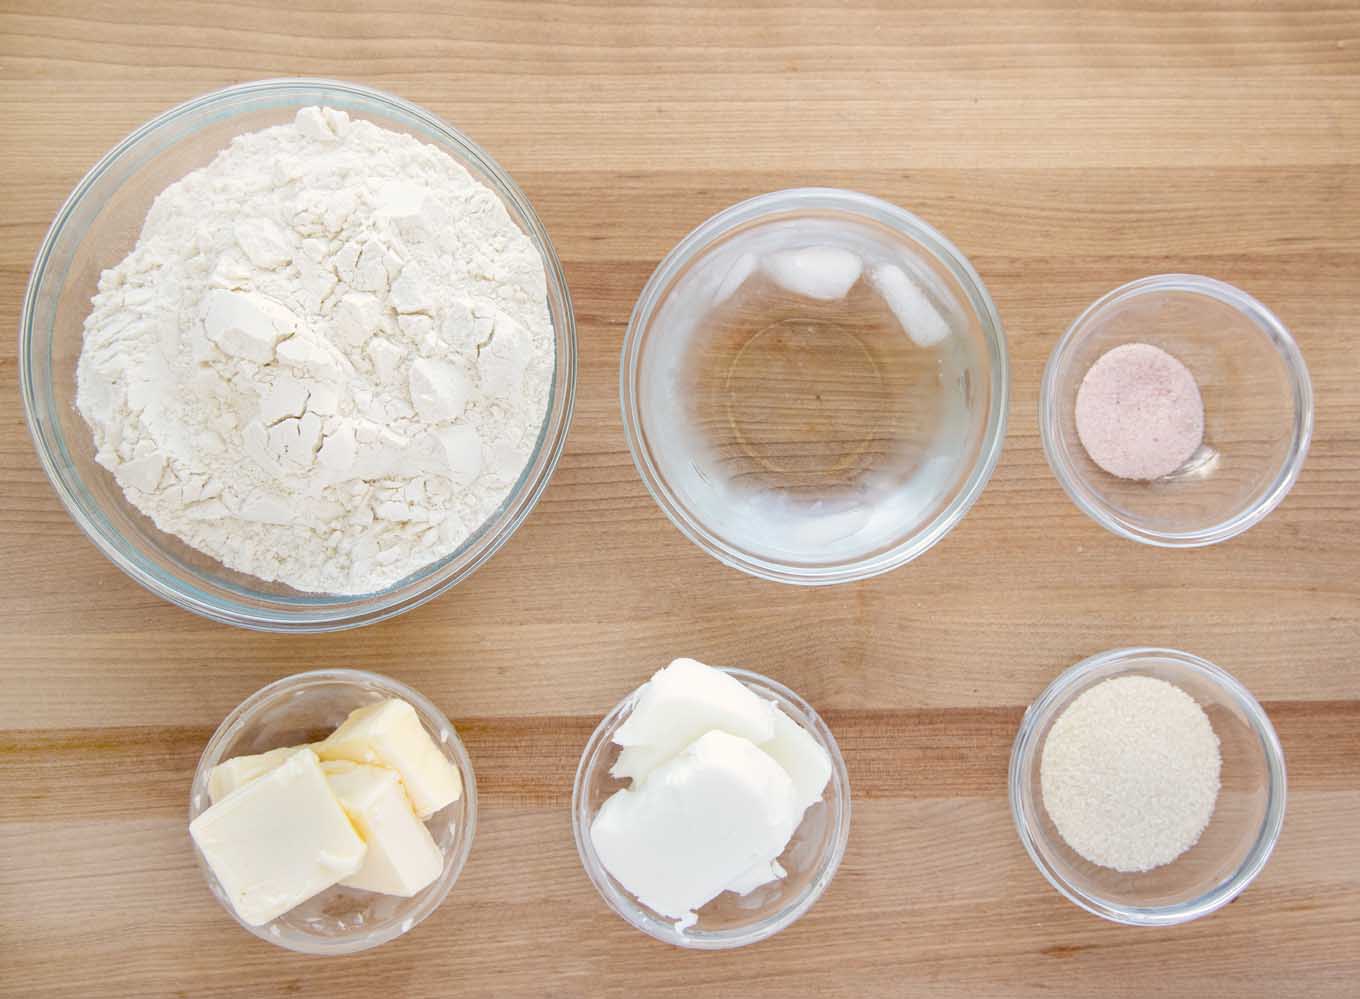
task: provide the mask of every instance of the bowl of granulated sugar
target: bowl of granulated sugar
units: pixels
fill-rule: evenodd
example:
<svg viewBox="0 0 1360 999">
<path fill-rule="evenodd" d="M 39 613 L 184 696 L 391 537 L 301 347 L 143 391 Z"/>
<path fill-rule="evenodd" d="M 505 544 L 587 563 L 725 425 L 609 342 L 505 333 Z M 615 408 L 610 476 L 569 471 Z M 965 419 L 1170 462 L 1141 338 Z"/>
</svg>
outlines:
<svg viewBox="0 0 1360 999">
<path fill-rule="evenodd" d="M 1066 670 L 1026 711 L 1011 755 L 1009 791 L 1012 814 L 1022 843 L 1045 878 L 1073 903 L 1103 918 L 1132 925 L 1173 925 L 1208 915 L 1240 895 L 1266 864 L 1282 828 L 1287 781 L 1281 745 L 1262 707 L 1239 681 L 1212 663 L 1185 652 L 1161 648 L 1124 648 L 1098 654 Z"/>
<path fill-rule="evenodd" d="M 1049 358 L 1041 389 L 1040 426 L 1045 453 L 1056 477 L 1081 511 L 1112 532 L 1148 544 L 1169 547 L 1197 547 L 1223 541 L 1258 523 L 1284 499 L 1302 469 L 1312 430 L 1312 392 L 1306 365 L 1289 330 L 1256 299 L 1227 283 L 1196 275 L 1168 274 L 1141 279 L 1113 290 L 1088 307 L 1071 326 Z"/>
</svg>

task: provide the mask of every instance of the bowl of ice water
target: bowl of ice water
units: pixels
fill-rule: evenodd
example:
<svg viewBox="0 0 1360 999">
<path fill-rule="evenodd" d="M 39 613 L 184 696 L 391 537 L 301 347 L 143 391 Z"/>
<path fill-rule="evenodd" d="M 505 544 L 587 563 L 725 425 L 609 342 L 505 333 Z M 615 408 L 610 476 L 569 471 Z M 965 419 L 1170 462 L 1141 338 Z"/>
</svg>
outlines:
<svg viewBox="0 0 1360 999">
<path fill-rule="evenodd" d="M 891 204 L 856 192 L 800 188 L 763 195 L 724 210 L 687 235 L 657 267 L 635 307 L 623 348 L 621 395 L 625 427 L 635 464 L 654 499 L 684 535 L 723 562 L 759 577 L 806 586 L 863 579 L 895 568 L 919 556 L 948 533 L 981 493 L 999 457 L 1005 424 L 1008 370 L 1002 326 L 984 284 L 962 254 L 928 223 Z"/>
</svg>

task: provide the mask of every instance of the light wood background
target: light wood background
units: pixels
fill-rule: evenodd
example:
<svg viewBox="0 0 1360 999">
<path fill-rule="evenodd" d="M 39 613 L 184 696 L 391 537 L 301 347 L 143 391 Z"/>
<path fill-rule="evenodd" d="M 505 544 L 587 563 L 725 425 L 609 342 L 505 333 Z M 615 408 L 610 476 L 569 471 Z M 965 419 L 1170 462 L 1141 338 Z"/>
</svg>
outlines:
<svg viewBox="0 0 1360 999">
<path fill-rule="evenodd" d="M 486 146 L 528 191 L 564 258 L 580 325 L 582 372 L 571 439 L 554 481 L 528 523 L 489 565 L 454 591 L 398 621 L 322 638 L 265 636 L 208 623 L 152 598 L 106 562 L 69 521 L 39 469 L 20 413 L 13 335 L 0 338 L 0 986 L 7 996 L 960 995 L 1355 995 L 1360 963 L 1360 6 L 1353 2 L 982 0 L 968 5 L 750 2 L 727 5 L 293 0 L 289 3 L 2 0 L 0 21 L 0 326 L 13 330 L 34 251 L 63 197 L 100 154 L 135 126 L 177 102 L 228 83 L 284 74 L 328 75 L 380 86 L 429 107 Z M 648 498 L 624 447 L 616 395 L 618 351 L 631 305 L 655 262 L 690 228 L 721 207 L 758 192 L 808 183 L 856 187 L 909 207 L 949 234 L 982 273 L 1008 329 L 1014 381 L 1010 436 L 996 477 L 963 524 L 920 561 L 867 583 L 810 591 L 757 581 L 725 568 L 686 542 Z M 441 704 L 467 737 L 484 803 L 472 859 L 446 905 L 409 936 L 358 958 L 327 960 L 282 952 L 242 932 L 213 901 L 196 870 L 184 824 L 196 756 L 215 725 L 241 698 L 276 677 L 323 664 L 370 667 L 410 682 Z M 571 844 L 568 805 L 573 766 L 595 720 L 645 675 L 677 654 L 749 666 L 787 681 L 826 714 L 845 750 L 856 798 L 851 843 L 839 875 L 809 916 L 776 938 L 741 953 L 674 951 L 631 930 L 594 895 Z M 1032 867 L 1010 826 L 1005 763 L 1022 709 L 1062 667 L 1103 648 L 1135 643 L 1181 646 L 1226 666 L 1266 703 L 1289 756 L 1290 802 L 1283 838 L 1265 873 L 1233 906 L 1189 927 L 1144 931 L 1104 923 L 1062 900 Z M 1314 448 L 1296 490 L 1269 520 L 1235 541 L 1196 553 L 1156 551 L 1107 535 L 1070 505 L 1045 466 L 1035 425 L 1039 372 L 1062 329 L 1096 295 L 1135 276 L 1175 269 L 1217 275 L 1258 295 L 1297 333 L 1317 394 Z"/>
</svg>

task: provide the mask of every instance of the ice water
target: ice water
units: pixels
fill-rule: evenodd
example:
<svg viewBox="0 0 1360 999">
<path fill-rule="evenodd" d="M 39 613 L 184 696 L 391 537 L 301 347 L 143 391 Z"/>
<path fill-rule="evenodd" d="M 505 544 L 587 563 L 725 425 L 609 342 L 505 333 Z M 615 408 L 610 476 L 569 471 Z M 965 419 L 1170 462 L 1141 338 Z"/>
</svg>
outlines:
<svg viewBox="0 0 1360 999">
<path fill-rule="evenodd" d="M 822 566 L 883 553 L 932 519 L 954 495 L 980 447 L 979 385 L 975 384 L 981 346 L 975 321 L 945 269 L 932 270 L 900 235 L 884 226 L 836 217 L 775 221 L 738 229 L 677 279 L 658 315 L 656 344 L 643 359 L 645 422 L 661 471 L 683 505 L 719 541 L 755 558 Z M 855 259 L 860 272 L 838 297 L 836 266 Z M 887 265 L 912 283 L 905 303 L 881 270 Z M 777 263 L 802 249 L 808 266 L 791 270 Z"/>
</svg>

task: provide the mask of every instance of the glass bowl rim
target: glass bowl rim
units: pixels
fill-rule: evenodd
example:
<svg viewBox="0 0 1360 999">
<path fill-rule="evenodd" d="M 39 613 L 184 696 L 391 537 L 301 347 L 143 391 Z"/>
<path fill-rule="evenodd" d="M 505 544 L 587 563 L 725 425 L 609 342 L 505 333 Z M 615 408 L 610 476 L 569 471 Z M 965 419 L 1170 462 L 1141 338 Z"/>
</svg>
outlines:
<svg viewBox="0 0 1360 999">
<path fill-rule="evenodd" d="M 1263 520 L 1284 500 L 1298 479 L 1307 456 L 1313 431 L 1313 393 L 1308 369 L 1295 339 L 1284 324 L 1264 305 L 1245 291 L 1218 279 L 1187 273 L 1165 273 L 1140 278 L 1110 290 L 1086 307 L 1070 326 L 1049 355 L 1040 386 L 1039 415 L 1041 442 L 1050 469 L 1077 508 L 1101 526 L 1119 536 L 1148 545 L 1172 548 L 1204 547 L 1235 537 Z M 1168 292 L 1182 292 L 1212 298 L 1242 313 L 1279 352 L 1287 370 L 1294 403 L 1291 451 L 1270 486 L 1247 507 L 1215 525 L 1186 532 L 1161 531 L 1117 515 L 1074 465 L 1057 441 L 1057 387 L 1060 364 L 1087 333 L 1090 322 L 1106 309 L 1138 296 Z"/>
<path fill-rule="evenodd" d="M 219 761 L 223 745 L 245 725 L 249 715 L 276 697 L 297 688 L 320 683 L 375 686 L 412 704 L 420 716 L 434 718 L 452 735 L 446 745 L 463 781 L 464 820 L 459 830 L 456 844 L 434 889 L 416 911 L 356 949 L 350 937 L 325 938 L 309 937 L 295 945 L 268 933 L 269 922 L 260 926 L 247 925 L 216 891 L 209 892 L 236 922 L 256 937 L 289 951 L 321 955 L 343 955 L 371 950 L 408 933 L 441 907 L 466 866 L 475 836 L 478 816 L 475 772 L 465 746 L 453 723 L 431 700 L 407 684 L 386 675 L 370 671 L 345 668 L 324 668 L 293 674 L 275 680 L 253 692 L 229 712 L 214 731 L 200 755 L 190 787 L 188 817 L 190 822 L 205 810 L 196 810 L 195 797 L 206 794 L 209 772 Z M 192 837 L 189 844 L 205 880 L 213 877 Z"/>
<path fill-rule="evenodd" d="M 1206 659 L 1184 651 L 1165 647 L 1137 646 L 1112 649 L 1090 656 L 1062 671 L 1026 709 L 1012 747 L 1008 776 L 1008 792 L 1011 815 L 1019 838 L 1034 865 L 1058 892 L 1082 909 L 1113 922 L 1137 926 L 1172 926 L 1204 917 L 1229 903 L 1245 890 L 1265 866 L 1281 834 L 1286 806 L 1287 780 L 1283 749 L 1273 726 L 1260 703 L 1241 682 L 1225 670 Z M 1109 666 L 1122 667 L 1112 678 L 1141 660 L 1154 659 L 1173 662 L 1207 680 L 1244 714 L 1262 747 L 1268 777 L 1266 811 L 1252 847 L 1233 875 L 1195 900 L 1168 905 L 1143 907 L 1123 905 L 1082 890 L 1062 877 L 1043 856 L 1034 829 L 1037 819 L 1025 806 L 1023 790 L 1028 773 L 1023 762 L 1028 755 L 1033 763 L 1038 750 L 1037 735 L 1069 693 L 1092 673 Z"/>
<path fill-rule="evenodd" d="M 830 585 L 870 578 L 897 568 L 925 553 L 957 526 L 982 493 L 998 463 L 1006 436 L 1010 375 L 1006 340 L 1000 316 L 979 274 L 965 256 L 937 229 L 904 208 L 865 193 L 838 188 L 800 187 L 761 194 L 722 209 L 689 232 L 662 259 L 646 283 L 632 311 L 621 351 L 619 392 L 626 441 L 636 469 L 652 499 L 686 538 L 722 563 L 762 579 L 806 586 Z M 863 217 L 903 234 L 948 270 L 964 291 L 987 344 L 990 375 L 990 404 L 977 458 L 953 501 L 919 529 L 881 553 L 841 564 L 803 566 L 747 554 L 709 529 L 680 502 L 644 442 L 643 422 L 636 384 L 645 332 L 664 298 L 662 294 L 678 271 L 733 229 L 769 215 L 808 209 L 832 210 Z"/>
<path fill-rule="evenodd" d="M 107 151 L 83 176 L 62 204 L 39 246 L 21 303 L 18 366 L 25 421 L 45 475 L 71 519 L 106 558 L 145 589 L 175 605 L 209 619 L 251 630 L 297 633 L 330 632 L 372 624 L 415 609 L 465 579 L 489 560 L 516 532 L 540 500 L 563 454 L 573 414 L 578 362 L 578 343 L 571 295 L 559 257 L 543 223 L 514 179 L 484 150 L 461 131 L 420 106 L 395 95 L 363 85 L 320 77 L 292 77 L 257 80 L 220 88 L 179 103 L 144 122 Z M 284 98 L 318 90 L 406 115 L 438 138 L 439 148 L 462 165 L 470 163 L 483 171 L 495 190 L 525 220 L 527 236 L 543 258 L 548 287 L 562 300 L 563 324 L 553 321 L 554 367 L 550 396 L 539 438 L 521 476 L 497 510 L 513 510 L 513 515 L 496 534 L 485 533 L 491 517 L 455 550 L 383 590 L 358 595 L 302 594 L 289 604 L 255 588 L 244 592 L 266 603 L 265 608 L 201 590 L 178 572 L 162 573 L 123 553 L 121 532 L 103 523 L 78 495 L 84 484 L 77 471 L 64 472 L 56 454 L 66 445 L 49 412 L 39 405 L 33 341 L 37 300 L 57 244 L 76 210 L 84 205 L 90 189 L 114 165 L 172 122 L 214 107 L 274 96 Z M 430 586 L 430 579 L 463 556 L 471 556 L 446 578 Z M 532 480 L 528 475 L 541 458 L 544 466 Z"/>
<path fill-rule="evenodd" d="M 631 926 L 660 941 L 686 949 L 707 950 L 735 949 L 765 940 L 794 923 L 817 902 L 837 873 L 848 843 L 852 804 L 848 770 L 835 736 L 820 714 L 804 699 L 782 683 L 747 668 L 715 667 L 747 685 L 761 687 L 787 700 L 821 731 L 813 731 L 832 759 L 831 785 L 835 785 L 835 828 L 828 852 L 819 861 L 818 872 L 799 897 L 776 914 L 748 928 L 728 930 L 698 937 L 677 931 L 674 926 L 649 917 L 640 919 L 623 902 L 633 898 L 616 889 L 595 852 L 588 833 L 590 815 L 586 784 L 595 771 L 587 765 L 601 759 L 622 713 L 633 707 L 646 681 L 616 703 L 592 732 L 580 757 L 573 782 L 571 809 L 573 837 L 581 863 L 594 888 L 611 910 Z"/>
</svg>

